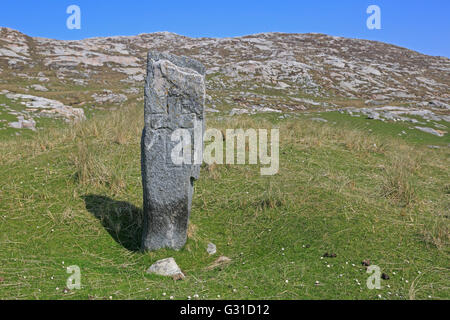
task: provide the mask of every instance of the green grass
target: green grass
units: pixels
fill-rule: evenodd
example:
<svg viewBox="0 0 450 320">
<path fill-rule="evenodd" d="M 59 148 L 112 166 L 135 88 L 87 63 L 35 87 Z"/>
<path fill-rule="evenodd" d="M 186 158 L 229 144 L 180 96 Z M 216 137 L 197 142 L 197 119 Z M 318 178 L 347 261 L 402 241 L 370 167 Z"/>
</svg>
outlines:
<svg viewBox="0 0 450 320">
<path fill-rule="evenodd" d="M 375 128 L 369 133 L 362 119 L 351 118 L 349 123 L 342 115 L 322 114 L 337 123 L 315 123 L 302 116 L 282 121 L 276 115 L 243 116 L 221 121 L 210 118 L 207 126 L 219 128 L 280 128 L 280 170 L 276 176 L 260 177 L 258 166 L 221 165 L 203 166 L 200 179 L 196 183 L 187 245 L 179 252 L 168 250 L 146 253 L 138 251 L 142 200 L 140 169 L 140 133 L 143 125 L 141 107 L 130 106 L 122 110 L 95 117 L 75 126 L 44 130 L 31 139 L 0 141 L 0 299 L 152 299 L 185 299 L 196 294 L 202 299 L 247 299 L 380 299 L 439 299 L 449 299 L 449 190 L 448 148 L 430 149 L 420 143 L 397 137 L 395 129 Z M 182 281 L 146 274 L 146 270 L 155 260 L 173 256 L 187 277 Z M 360 261 L 368 259 L 391 277 L 383 281 L 381 290 L 370 290 L 366 287 L 367 273 Z M 81 269 L 82 289 L 63 292 L 68 275 L 65 268 L 77 264 Z M 206 268 L 221 255 L 232 258 L 231 264 L 210 270 Z M 212 257 L 207 254 L 206 247 L 210 241 L 216 244 L 218 253 Z M 323 258 L 324 252 L 337 253 L 337 258 Z"/>
<path fill-rule="evenodd" d="M 398 138 L 412 145 L 433 145 L 446 146 L 450 144 L 450 135 L 447 134 L 442 137 L 440 137 L 415 129 L 415 126 L 428 127 L 436 129 L 441 129 L 434 126 L 435 122 L 448 128 L 448 123 L 443 121 L 430 121 L 429 123 L 421 117 L 407 116 L 410 118 L 415 118 L 421 122 L 427 124 L 415 124 L 408 122 L 400 122 L 372 120 L 368 119 L 362 114 L 358 117 L 348 115 L 337 112 L 322 112 L 313 116 L 319 116 L 333 123 L 335 122 L 338 127 L 345 126 L 359 129 L 367 134 L 391 138 Z"/>
</svg>

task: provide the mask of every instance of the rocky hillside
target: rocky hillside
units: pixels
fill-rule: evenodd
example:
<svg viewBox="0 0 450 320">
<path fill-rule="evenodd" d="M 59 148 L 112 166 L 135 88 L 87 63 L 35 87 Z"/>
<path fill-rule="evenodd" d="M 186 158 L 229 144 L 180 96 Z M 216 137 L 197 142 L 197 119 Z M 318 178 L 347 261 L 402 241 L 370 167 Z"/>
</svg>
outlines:
<svg viewBox="0 0 450 320">
<path fill-rule="evenodd" d="M 52 111 L 45 113 L 72 119 L 79 118 L 81 110 L 114 107 L 133 99 L 142 100 L 146 54 L 150 50 L 166 51 L 180 55 L 186 55 L 202 61 L 207 67 L 207 103 L 209 112 L 233 110 L 233 114 L 268 111 L 287 112 L 304 110 L 366 107 L 365 112 L 378 112 L 368 108 L 391 106 L 399 106 L 400 110 L 389 109 L 390 114 L 396 116 L 405 108 L 416 113 L 427 110 L 440 119 L 447 121 L 450 110 L 450 59 L 425 55 L 403 48 L 379 42 L 328 36 L 321 34 L 300 34 L 268 33 L 232 38 L 191 38 L 167 32 L 102 38 L 94 38 L 77 41 L 64 41 L 30 37 L 10 28 L 0 28 L 0 94 L 11 94 L 18 98 L 28 95 L 24 110 L 14 109 L 18 116 L 30 116 L 29 109 L 41 111 L 49 106 L 48 100 L 56 101 L 60 111 Z M 2 108 L 9 108 L 8 103 L 2 103 Z M 45 97 L 47 103 L 38 102 Z"/>
</svg>

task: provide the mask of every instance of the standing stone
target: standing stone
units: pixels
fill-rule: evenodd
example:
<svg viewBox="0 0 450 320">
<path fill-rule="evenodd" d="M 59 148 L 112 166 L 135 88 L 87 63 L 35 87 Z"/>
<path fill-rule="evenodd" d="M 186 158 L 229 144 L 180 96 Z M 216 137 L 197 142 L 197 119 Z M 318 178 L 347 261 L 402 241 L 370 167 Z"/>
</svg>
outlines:
<svg viewBox="0 0 450 320">
<path fill-rule="evenodd" d="M 166 53 L 150 52 L 148 56 L 147 75 L 145 89 L 145 123 L 141 143 L 141 159 L 144 201 L 144 216 L 142 246 L 144 250 L 154 250 L 162 248 L 182 249 L 187 239 L 187 230 L 192 201 L 194 180 L 199 178 L 201 159 L 194 162 L 194 146 L 200 146 L 200 153 L 203 146 L 204 116 L 205 86 L 204 82 L 205 70 L 204 66 L 197 61 L 186 57 L 180 57 Z M 178 129 L 184 129 L 190 133 L 191 163 L 174 164 L 171 154 L 180 141 L 172 141 L 172 133 Z"/>
</svg>

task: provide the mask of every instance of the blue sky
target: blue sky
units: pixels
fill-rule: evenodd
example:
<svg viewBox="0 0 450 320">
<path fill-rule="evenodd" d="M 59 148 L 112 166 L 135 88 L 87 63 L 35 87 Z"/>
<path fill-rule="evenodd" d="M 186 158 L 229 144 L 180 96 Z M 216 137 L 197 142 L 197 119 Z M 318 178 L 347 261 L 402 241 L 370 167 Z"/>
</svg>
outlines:
<svg viewBox="0 0 450 320">
<path fill-rule="evenodd" d="M 192 37 L 226 37 L 273 31 L 299 33 L 316 32 L 339 36 L 376 40 L 403 46 L 426 54 L 450 57 L 450 0 L 310 0 L 306 1 L 298 0 L 218 0 L 186 0 L 182 1 L 126 0 L 1 0 L 0 15 L 0 26 L 13 28 L 29 35 L 59 39 L 79 39 L 98 36 L 129 35 L 159 31 L 169 31 Z M 67 7 L 74 4 L 81 8 L 81 30 L 68 30 L 65 22 L 69 16 L 66 12 Z M 367 7 L 373 4 L 381 7 L 381 30 L 369 30 L 366 26 L 366 21 L 369 16 L 366 12 Z"/>
</svg>

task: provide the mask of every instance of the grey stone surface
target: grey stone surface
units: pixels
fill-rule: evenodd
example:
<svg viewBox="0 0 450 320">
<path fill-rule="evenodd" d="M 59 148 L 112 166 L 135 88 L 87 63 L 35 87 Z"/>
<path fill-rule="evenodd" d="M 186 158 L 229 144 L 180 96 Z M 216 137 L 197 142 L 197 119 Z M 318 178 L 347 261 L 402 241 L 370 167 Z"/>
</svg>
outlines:
<svg viewBox="0 0 450 320">
<path fill-rule="evenodd" d="M 210 242 L 209 244 L 208 242 L 207 251 L 210 255 L 211 255 L 215 254 L 217 251 L 216 245 L 215 244 Z"/>
<path fill-rule="evenodd" d="M 314 118 L 311 118 L 312 121 L 322 122 L 326 122 L 324 123 L 328 122 L 328 120 L 321 118 L 316 118 L 318 117 Z"/>
<path fill-rule="evenodd" d="M 434 101 L 430 101 L 429 104 L 430 106 L 438 108 L 450 110 L 450 105 L 443 102 L 436 100 L 432 100 Z"/>
<path fill-rule="evenodd" d="M 159 260 L 152 265 L 151 265 L 147 271 L 147 273 L 154 274 L 156 274 L 164 276 L 176 276 L 181 275 L 182 278 L 184 278 L 184 275 L 179 267 L 175 261 L 174 258 L 170 257 L 172 258 L 168 258 L 160 260 Z"/>
<path fill-rule="evenodd" d="M 366 114 L 368 119 L 380 120 L 380 114 L 378 112 L 372 111 L 368 111 Z"/>
<path fill-rule="evenodd" d="M 415 128 L 421 131 L 435 135 L 440 137 L 444 136 L 444 133 L 436 130 L 432 128 L 425 127 L 421 127 L 417 126 Z"/>
<path fill-rule="evenodd" d="M 9 125 L 11 128 L 20 129 L 30 129 L 34 131 L 36 131 L 36 123 L 34 120 L 34 119 L 25 120 L 23 116 L 19 116 L 17 122 L 13 122 L 9 123 Z"/>
<path fill-rule="evenodd" d="M 143 250 L 156 250 L 162 248 L 182 249 L 187 239 L 187 230 L 192 201 L 194 180 L 198 179 L 200 171 L 200 164 L 185 164 L 177 165 L 172 162 L 171 155 L 172 151 L 179 141 L 171 142 L 171 136 L 174 131 L 181 128 L 186 130 L 190 133 L 192 147 L 197 143 L 203 146 L 205 86 L 205 67 L 197 61 L 189 58 L 176 56 L 167 53 L 151 52 L 148 55 L 147 75 L 145 89 L 145 126 L 143 132 L 141 144 L 141 158 L 144 199 L 144 218 L 142 244 Z M 200 123 L 201 135 L 194 141 L 194 122 Z"/>
</svg>

